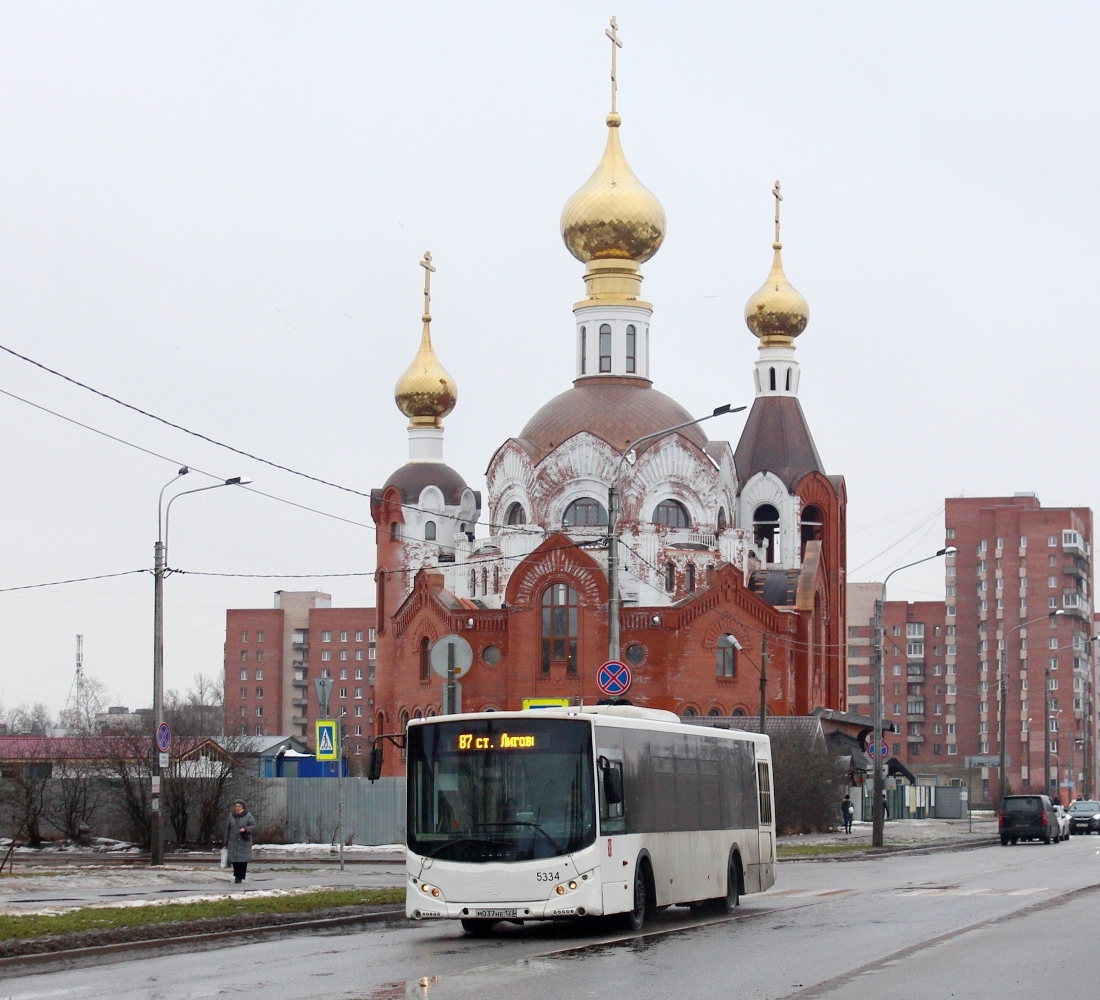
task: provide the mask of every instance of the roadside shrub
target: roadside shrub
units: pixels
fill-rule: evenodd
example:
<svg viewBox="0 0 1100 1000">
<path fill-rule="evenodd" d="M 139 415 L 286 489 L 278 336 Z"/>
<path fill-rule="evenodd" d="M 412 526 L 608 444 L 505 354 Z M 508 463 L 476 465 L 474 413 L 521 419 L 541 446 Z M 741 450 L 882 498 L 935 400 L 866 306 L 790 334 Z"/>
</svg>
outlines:
<svg viewBox="0 0 1100 1000">
<path fill-rule="evenodd" d="M 801 834 L 827 831 L 836 827 L 839 821 L 839 803 L 845 792 L 845 775 L 836 767 L 835 756 L 819 734 L 801 731 L 771 732 L 771 746 L 775 792 L 775 813 L 777 834 Z"/>
</svg>

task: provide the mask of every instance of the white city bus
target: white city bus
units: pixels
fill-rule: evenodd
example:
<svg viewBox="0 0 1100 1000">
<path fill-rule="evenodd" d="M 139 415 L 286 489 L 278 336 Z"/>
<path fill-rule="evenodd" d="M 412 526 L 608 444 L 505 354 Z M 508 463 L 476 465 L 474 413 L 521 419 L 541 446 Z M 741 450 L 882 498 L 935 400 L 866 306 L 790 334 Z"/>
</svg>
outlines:
<svg viewBox="0 0 1100 1000">
<path fill-rule="evenodd" d="M 672 713 L 629 706 L 586 706 L 573 710 L 482 713 L 411 720 L 407 730 L 407 915 L 413 919 L 458 918 L 469 933 L 486 933 L 497 923 L 621 914 L 635 931 L 655 909 L 673 904 L 708 905 L 732 913 L 741 894 L 764 891 L 775 883 L 775 849 L 770 746 L 767 735 L 684 724 Z"/>
</svg>

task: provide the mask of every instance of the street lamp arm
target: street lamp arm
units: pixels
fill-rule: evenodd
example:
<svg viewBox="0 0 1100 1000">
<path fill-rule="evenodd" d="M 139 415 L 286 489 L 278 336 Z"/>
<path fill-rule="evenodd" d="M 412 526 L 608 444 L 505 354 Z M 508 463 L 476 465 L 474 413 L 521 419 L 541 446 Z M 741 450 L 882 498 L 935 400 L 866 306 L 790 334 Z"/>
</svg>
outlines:
<svg viewBox="0 0 1100 1000">
<path fill-rule="evenodd" d="M 716 408 L 709 414 L 640 437 L 634 441 L 621 453 L 613 480 L 608 488 L 608 510 L 607 567 L 608 589 L 607 607 L 608 619 L 608 661 L 619 660 L 619 608 L 621 603 L 618 584 L 618 516 L 620 503 L 621 483 L 627 458 L 639 445 L 720 415 L 745 410 L 745 406 L 734 407 L 729 403 Z"/>
<path fill-rule="evenodd" d="M 953 546 L 948 546 L 931 555 L 898 567 L 890 571 L 885 578 L 882 585 L 883 600 L 885 600 L 886 586 L 891 577 L 896 573 L 901 571 L 945 555 L 952 555 L 958 550 Z"/>
<path fill-rule="evenodd" d="M 638 446 L 652 440 L 697 424 L 724 414 L 740 412 L 746 409 L 745 405 L 734 407 L 729 403 L 722 406 L 715 408 L 713 412 L 702 417 L 693 419 L 643 436 L 630 443 L 626 451 L 621 454 L 617 469 L 616 484 L 621 477 L 623 465 L 630 453 L 636 451 Z"/>
<path fill-rule="evenodd" d="M 211 490 L 227 486 L 246 485 L 253 481 L 242 477 L 232 477 L 221 482 L 177 493 L 170 498 L 164 510 L 163 534 L 164 544 L 164 556 L 167 560 L 169 520 L 171 507 L 174 502 L 182 496 Z M 159 523 L 158 525 L 158 538 L 159 536 Z"/>
</svg>

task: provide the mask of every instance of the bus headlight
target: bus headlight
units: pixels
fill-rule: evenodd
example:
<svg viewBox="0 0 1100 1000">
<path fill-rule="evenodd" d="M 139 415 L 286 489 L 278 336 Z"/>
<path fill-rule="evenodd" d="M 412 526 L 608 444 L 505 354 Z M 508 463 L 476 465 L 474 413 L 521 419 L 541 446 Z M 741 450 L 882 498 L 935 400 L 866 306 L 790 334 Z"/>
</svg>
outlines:
<svg viewBox="0 0 1100 1000">
<path fill-rule="evenodd" d="M 570 881 L 568 884 L 568 888 L 571 890 L 575 890 L 577 887 L 577 882 L 575 881 Z"/>
<path fill-rule="evenodd" d="M 421 883 L 421 891 L 432 896 L 434 898 L 441 898 L 441 893 L 439 889 L 427 883 Z"/>
<path fill-rule="evenodd" d="M 555 889 L 555 892 L 559 895 L 565 894 L 565 888 L 562 884 L 558 884 Z"/>
</svg>

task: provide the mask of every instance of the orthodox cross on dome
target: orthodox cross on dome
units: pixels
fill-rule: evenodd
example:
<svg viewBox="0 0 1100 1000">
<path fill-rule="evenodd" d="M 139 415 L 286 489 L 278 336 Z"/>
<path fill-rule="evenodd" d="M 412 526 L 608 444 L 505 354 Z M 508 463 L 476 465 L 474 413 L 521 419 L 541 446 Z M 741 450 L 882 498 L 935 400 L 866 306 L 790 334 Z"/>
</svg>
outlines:
<svg viewBox="0 0 1100 1000">
<path fill-rule="evenodd" d="M 775 199 L 775 227 L 774 246 L 777 250 L 781 247 L 780 238 L 780 204 L 783 198 L 780 192 L 780 183 L 777 179 L 771 192 Z"/>
<path fill-rule="evenodd" d="M 436 271 L 435 266 L 431 264 L 432 259 L 430 251 L 425 251 L 423 258 L 419 263 L 425 269 L 424 282 L 424 310 L 423 321 L 427 323 L 431 321 L 430 308 L 430 277 L 431 273 Z"/>
<path fill-rule="evenodd" d="M 617 32 L 617 19 L 613 15 L 610 20 L 610 28 L 605 29 L 605 35 L 611 40 L 611 113 L 616 114 L 617 75 L 616 70 L 616 50 L 623 47 L 623 43 L 619 38 Z"/>
</svg>

